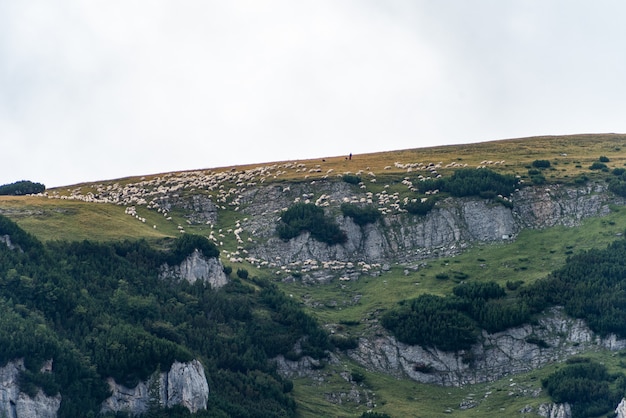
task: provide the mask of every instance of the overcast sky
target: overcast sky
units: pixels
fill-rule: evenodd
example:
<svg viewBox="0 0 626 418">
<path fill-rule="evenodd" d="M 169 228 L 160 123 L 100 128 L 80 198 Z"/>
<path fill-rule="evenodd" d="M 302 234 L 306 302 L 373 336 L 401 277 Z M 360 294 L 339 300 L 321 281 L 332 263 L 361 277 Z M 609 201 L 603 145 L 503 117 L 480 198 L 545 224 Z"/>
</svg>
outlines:
<svg viewBox="0 0 626 418">
<path fill-rule="evenodd" d="M 626 3 L 622 0 L 423 0 L 208 1 L 204 0 L 0 0 L 0 185 L 24 179 L 45 183 L 49 187 L 160 172 L 322 157 L 549 134 L 626 132 Z"/>
</svg>

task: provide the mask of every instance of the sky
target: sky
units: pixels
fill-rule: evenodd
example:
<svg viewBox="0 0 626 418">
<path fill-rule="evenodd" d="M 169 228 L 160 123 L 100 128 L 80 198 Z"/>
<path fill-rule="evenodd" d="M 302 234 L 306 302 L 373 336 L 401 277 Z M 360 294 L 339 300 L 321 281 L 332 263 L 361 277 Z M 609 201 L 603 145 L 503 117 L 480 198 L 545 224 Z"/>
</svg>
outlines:
<svg viewBox="0 0 626 418">
<path fill-rule="evenodd" d="M 324 157 L 541 135 L 626 132 L 626 2 L 619 0 L 321 0 L 283 1 L 263 0 L 0 0 L 0 185 L 27 179 L 52 187 L 145 174 Z"/>
</svg>

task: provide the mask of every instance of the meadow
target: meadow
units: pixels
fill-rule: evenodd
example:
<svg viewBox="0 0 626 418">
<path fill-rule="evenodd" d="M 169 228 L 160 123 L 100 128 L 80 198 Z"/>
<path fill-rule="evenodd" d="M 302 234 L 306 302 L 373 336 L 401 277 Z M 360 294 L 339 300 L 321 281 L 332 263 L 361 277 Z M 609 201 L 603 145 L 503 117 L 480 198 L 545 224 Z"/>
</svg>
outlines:
<svg viewBox="0 0 626 418">
<path fill-rule="evenodd" d="M 428 293 L 443 296 L 450 295 L 454 286 L 463 281 L 494 281 L 504 286 L 509 282 L 533 283 L 563 265 L 572 254 L 592 248 L 603 248 L 624 234 L 626 223 L 626 207 L 612 206 L 608 216 L 586 219 L 575 229 L 559 226 L 541 230 L 523 230 L 513 240 L 494 244 L 478 243 L 455 256 L 426 259 L 409 265 L 391 264 L 390 269 L 377 276 L 361 275 L 358 280 L 313 285 L 297 281 L 286 283 L 276 279 L 272 269 L 259 269 L 248 263 L 233 263 L 222 251 L 222 261 L 236 270 L 243 267 L 250 275 L 274 281 L 284 293 L 296 300 L 325 328 L 355 338 L 366 336 L 372 331 L 371 321 L 403 300 Z M 373 173 L 377 181 L 366 184 L 369 192 L 408 193 L 401 181 L 407 174 L 407 164 L 438 165 L 437 173 L 445 177 L 461 166 L 471 167 L 486 166 L 504 174 L 514 174 L 530 184 L 529 172 L 535 160 L 549 160 L 550 167 L 542 171 L 547 183 L 573 183 L 580 177 L 601 181 L 609 177 L 608 170 L 625 166 L 626 135 L 605 134 L 511 139 L 472 144 L 423 148 L 348 156 L 332 156 L 300 161 L 304 165 L 318 169 L 311 172 L 287 172 L 274 180 L 278 184 L 314 181 L 330 173 Z M 376 410 L 394 417 L 423 417 L 454 416 L 473 417 L 521 415 L 520 411 L 550 401 L 541 387 L 541 380 L 559 368 L 561 364 L 552 364 L 532 372 L 513 376 L 490 383 L 454 388 L 427 385 L 367 371 L 340 353 L 341 363 L 326 365 L 323 383 L 307 378 L 294 378 L 294 393 L 300 417 L 334 416 L 339 417 L 355 417 L 366 411 L 368 407 L 345 399 L 340 403 L 329 394 L 348 393 L 356 389 L 362 394 L 371 394 Z M 0 212 L 44 242 L 57 240 L 76 241 L 89 240 L 105 242 L 129 239 L 143 239 L 155 244 L 164 238 L 180 236 L 177 226 L 183 224 L 187 232 L 207 236 L 212 228 L 231 228 L 241 216 L 228 206 L 221 210 L 216 225 L 187 225 L 182 212 L 173 211 L 168 222 L 160 213 L 137 206 L 144 223 L 125 213 L 125 206 L 32 196 L 0 196 Z M 626 363 L 622 352 L 599 350 L 584 354 L 603 363 L 613 372 L 623 373 Z M 90 190 L 90 183 L 49 190 L 61 196 L 68 196 L 71 190 Z M 238 244 L 231 236 L 225 236 L 221 250 L 236 252 Z M 102 180 L 101 184 L 134 184 L 140 178 L 130 177 L 116 180 Z M 215 168 L 215 172 L 246 171 L 259 165 Z M 608 169 L 603 171 L 588 168 L 601 157 L 606 156 Z M 360 376 L 358 384 L 345 377 L 355 373 Z M 162 174 L 141 177 L 148 180 Z M 281 164 L 272 161 L 263 165 Z"/>
</svg>

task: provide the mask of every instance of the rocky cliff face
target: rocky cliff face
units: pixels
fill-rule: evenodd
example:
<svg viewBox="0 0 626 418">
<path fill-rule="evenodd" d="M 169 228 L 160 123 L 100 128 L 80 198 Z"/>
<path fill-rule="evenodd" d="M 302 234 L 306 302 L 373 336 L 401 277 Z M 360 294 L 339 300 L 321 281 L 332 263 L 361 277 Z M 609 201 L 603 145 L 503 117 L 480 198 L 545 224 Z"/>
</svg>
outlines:
<svg viewBox="0 0 626 418">
<path fill-rule="evenodd" d="M 203 366 L 197 359 L 187 363 L 174 362 L 169 372 L 162 372 L 145 382 L 141 382 L 134 388 L 130 388 L 117 384 L 112 378 L 108 379 L 108 383 L 113 395 L 103 403 L 101 412 L 126 412 L 134 415 L 143 413 L 147 411 L 152 401 L 164 407 L 171 407 L 180 404 L 193 413 L 206 408 L 209 394 L 209 390 Z"/>
<path fill-rule="evenodd" d="M 242 212 L 249 217 L 242 225 L 259 239 L 248 251 L 252 257 L 280 265 L 309 260 L 377 263 L 394 261 L 405 263 L 431 257 L 434 250 L 441 255 L 453 254 L 469 244 L 478 241 L 486 242 L 512 239 L 522 228 L 543 228 L 557 225 L 576 226 L 586 217 L 606 215 L 609 211 L 609 204 L 620 200 L 606 190 L 606 185 L 600 183 L 579 187 L 552 185 L 548 188 L 530 187 L 521 189 L 512 196 L 513 208 L 509 208 L 489 200 L 473 198 L 448 198 L 439 202 L 429 214 L 423 217 L 403 213 L 387 214 L 378 223 L 359 227 L 349 218 L 343 218 L 337 208 L 343 201 L 362 202 L 367 199 L 351 190 L 346 183 L 330 183 L 323 186 L 292 185 L 288 188 L 273 186 L 260 187 L 246 192 L 243 197 L 245 204 Z M 304 201 L 324 190 L 322 205 L 328 207 L 327 212 L 336 214 L 336 220 L 347 234 L 349 240 L 344 244 L 331 246 L 315 241 L 306 233 L 285 243 L 275 236 L 275 227 L 282 209 L 289 207 L 294 201 Z"/>
<path fill-rule="evenodd" d="M 20 391 L 18 381 L 20 371 L 24 370 L 24 364 L 23 359 L 18 359 L 7 363 L 4 367 L 0 367 L 0 416 L 15 418 L 55 418 L 61 402 L 61 396 L 57 395 L 53 397 L 46 396 L 40 389 L 33 398 Z"/>
<path fill-rule="evenodd" d="M 218 288 L 223 286 L 227 283 L 228 279 L 224 272 L 224 268 L 221 262 L 216 258 L 206 258 L 197 250 L 187 257 L 179 266 L 172 266 L 164 265 L 161 270 L 161 276 L 181 280 L 186 280 L 192 283 L 198 280 L 209 282 L 213 288 Z"/>
<path fill-rule="evenodd" d="M 624 204 L 623 199 L 608 192 L 606 183 L 589 183 L 587 186 L 573 187 L 559 184 L 546 187 L 531 187 L 522 189 L 515 194 L 513 213 L 519 228 L 542 228 L 560 225 L 571 227 L 579 225 L 581 220 L 593 216 L 600 216 L 608 214 L 610 203 Z"/>
<path fill-rule="evenodd" d="M 195 194 L 189 197 L 181 197 L 177 194 L 167 194 L 154 200 L 155 204 L 154 206 L 159 208 L 163 213 L 169 212 L 173 209 L 178 209 L 188 213 L 184 216 L 192 223 L 215 223 L 218 216 L 218 209 L 211 199 L 200 194 Z"/>
<path fill-rule="evenodd" d="M 597 345 L 612 349 L 621 349 L 626 347 L 626 341 L 613 337 L 601 339 L 593 334 L 583 321 L 565 316 L 560 309 L 555 308 L 544 316 L 537 325 L 527 325 L 492 334 L 483 331 L 482 341 L 467 351 L 456 353 L 403 344 L 391 336 L 385 336 L 361 339 L 358 348 L 348 352 L 350 357 L 368 368 L 400 377 L 406 376 L 419 382 L 453 386 L 493 381 L 501 378 L 507 375 L 530 371 L 551 362 L 559 361 Z"/>
<path fill-rule="evenodd" d="M 571 406 L 567 403 L 561 404 L 557 404 L 552 403 L 552 404 L 541 404 L 538 410 L 538 415 L 545 418 L 572 418 Z"/>
</svg>

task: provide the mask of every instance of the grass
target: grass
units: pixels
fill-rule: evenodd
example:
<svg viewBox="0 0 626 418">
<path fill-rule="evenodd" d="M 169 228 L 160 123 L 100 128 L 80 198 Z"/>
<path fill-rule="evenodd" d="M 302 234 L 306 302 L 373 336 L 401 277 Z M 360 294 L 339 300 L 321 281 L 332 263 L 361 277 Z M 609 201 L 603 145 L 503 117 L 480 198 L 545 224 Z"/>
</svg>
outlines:
<svg viewBox="0 0 626 418">
<path fill-rule="evenodd" d="M 614 210 L 608 217 L 588 219 L 578 228 L 555 227 L 543 230 L 524 230 L 514 242 L 477 245 L 457 257 L 425 260 L 427 266 L 405 275 L 403 267 L 398 266 L 379 277 L 364 277 L 357 281 L 343 282 L 334 281 L 326 285 L 280 284 L 284 291 L 300 297 L 310 313 L 326 324 L 338 324 L 335 328 L 341 333 L 356 336 L 365 335 L 371 332 L 366 325 L 400 300 L 415 297 L 422 293 L 449 294 L 456 283 L 451 273 L 448 280 L 436 279 L 437 274 L 460 270 L 468 275 L 470 280 L 494 280 L 504 285 L 509 281 L 522 280 L 526 283 L 531 283 L 563 265 L 570 254 L 592 248 L 601 248 L 615 240 L 626 224 L 626 210 Z M 541 389 L 541 381 L 562 365 L 555 363 L 533 371 L 489 383 L 450 388 L 421 384 L 379 373 L 366 372 L 365 387 L 375 393 L 376 411 L 386 413 L 393 417 L 441 417 L 451 415 L 469 417 L 500 416 L 518 416 L 523 408 L 532 407 L 535 412 L 539 405 L 551 401 Z M 355 404 L 338 405 L 323 401 L 325 393 L 332 391 L 346 391 L 347 382 L 333 381 L 323 385 L 307 379 L 295 381 L 295 391 L 302 417 L 331 416 L 343 417 L 360 416 L 364 408 Z M 626 368 L 626 356 L 599 348 L 584 355 L 605 363 L 610 371 L 623 373 Z M 459 408 L 462 402 L 478 401 L 478 406 L 467 409 Z M 362 295 L 358 303 L 351 303 L 355 295 Z"/>
<path fill-rule="evenodd" d="M 320 373 L 324 380 L 303 378 L 294 379 L 294 394 L 298 402 L 299 416 L 303 418 L 324 417 L 357 417 L 370 408 L 362 401 L 367 398 L 373 401 L 372 410 L 395 417 L 432 418 L 454 416 L 469 418 L 512 416 L 521 416 L 523 409 L 533 408 L 529 416 L 535 416 L 540 405 L 551 401 L 540 382 L 559 369 L 566 366 L 562 363 L 553 363 L 530 372 L 507 377 L 493 382 L 455 387 L 444 387 L 433 385 L 427 385 L 379 373 L 368 372 L 347 360 L 343 365 L 329 365 Z M 626 351 L 613 352 L 599 348 L 579 356 L 589 358 L 605 365 L 610 373 L 624 373 L 626 366 Z M 358 404 L 344 397 L 341 404 L 329 400 L 328 394 L 333 393 L 345 394 L 358 389 L 362 402 Z M 356 386 L 341 376 L 354 369 L 359 370 L 365 377 L 364 381 Z"/>
<path fill-rule="evenodd" d="M 541 388 L 541 380 L 558 368 L 560 364 L 553 364 L 538 370 L 493 382 L 459 387 L 445 387 L 421 384 L 405 379 L 398 379 L 388 375 L 368 372 L 351 363 L 351 366 L 328 366 L 323 376 L 323 382 L 312 379 L 300 378 L 294 380 L 294 393 L 298 403 L 299 416 L 304 418 L 325 416 L 330 417 L 358 417 L 368 409 L 395 417 L 404 417 L 429 418 L 455 416 L 474 418 L 489 416 L 518 416 L 523 408 L 531 407 L 536 412 L 540 404 L 550 402 L 549 398 Z M 358 390 L 363 401 L 366 397 L 373 401 L 371 408 L 362 402 L 358 404 L 345 399 L 341 404 L 328 401 L 328 393 L 347 393 L 351 390 Z M 356 368 L 366 377 L 363 382 L 356 385 L 345 380 L 340 374 Z"/>
<path fill-rule="evenodd" d="M 513 241 L 495 244 L 477 244 L 455 257 L 428 259 L 410 266 L 392 265 L 390 270 L 377 277 L 363 275 L 357 280 L 341 282 L 337 278 L 326 284 L 306 285 L 300 281 L 278 284 L 285 292 L 301 302 L 307 311 L 324 324 L 341 333 L 358 337 L 376 331 L 379 315 L 401 300 L 413 298 L 425 293 L 448 295 L 461 280 L 479 281 L 493 280 L 505 286 L 507 281 L 531 283 L 563 265 L 569 255 L 590 248 L 604 247 L 624 231 L 626 224 L 626 208 L 615 207 L 607 217 L 587 219 L 577 228 L 555 227 L 542 230 L 523 230 Z M 292 170 L 270 182 L 309 181 L 320 178 L 332 168 L 334 175 L 362 170 L 367 191 L 409 194 L 406 186 L 400 183 L 408 170 L 396 167 L 394 163 L 448 164 L 454 162 L 474 167 L 486 160 L 506 162 L 491 168 L 500 172 L 517 174 L 529 182 L 528 170 L 534 160 L 545 159 L 551 161 L 551 168 L 542 172 L 548 182 L 572 182 L 582 174 L 594 179 L 603 179 L 611 174 L 590 171 L 588 167 L 602 155 L 610 158 L 609 169 L 625 166 L 626 135 L 607 134 L 527 138 L 356 155 L 349 161 L 344 155 L 299 161 L 309 168 L 319 165 L 322 173 L 297 173 Z M 454 415 L 472 417 L 520 415 L 520 409 L 550 401 L 544 393 L 534 396 L 543 378 L 561 365 L 552 364 L 532 372 L 489 383 L 458 388 L 443 388 L 369 372 L 342 356 L 340 364 L 332 364 L 320 371 L 325 380 L 299 378 L 294 380 L 294 391 L 301 417 L 358 417 L 368 408 L 364 405 L 348 401 L 340 403 L 328 401 L 328 393 L 350 393 L 353 389 L 373 397 L 378 412 L 384 412 L 394 417 L 434 417 Z M 182 211 L 172 210 L 170 222 L 158 213 L 137 205 L 138 215 L 147 219 L 145 223 L 125 214 L 123 206 L 36 197 L 5 197 L 0 197 L 0 212 L 15 220 L 20 226 L 43 241 L 87 239 L 101 241 L 144 238 L 150 240 L 179 235 L 178 224 L 188 232 L 209 236 L 211 229 L 210 225 L 188 225 Z M 224 229 L 222 250 L 235 251 L 239 245 L 228 229 L 235 229 L 236 221 L 247 216 L 226 205 L 226 210 L 220 209 L 214 231 Z M 607 364 L 613 372 L 626 369 L 626 356 L 599 350 L 585 354 Z M 236 272 L 237 268 L 246 268 L 251 274 L 276 279 L 275 269 L 258 270 L 253 265 L 226 262 Z M 363 384 L 355 385 L 341 376 L 356 368 L 366 376 Z M 129 184 L 163 175 L 163 174 L 99 182 L 99 184 Z M 55 189 L 60 194 L 68 194 L 78 187 L 85 192 L 94 190 L 93 183 Z M 212 171 L 245 170 L 268 164 L 218 168 Z M 477 402 L 474 408 L 461 409 L 460 405 L 469 401 Z M 442 168 L 437 171 L 444 175 L 452 174 L 453 168 Z M 371 183 L 370 171 L 376 174 L 376 183 Z M 247 246 L 248 231 L 241 236 Z"/>
<path fill-rule="evenodd" d="M 582 173 L 592 178 L 601 174 L 589 172 L 589 166 L 601 156 L 607 156 L 611 161 L 606 165 L 610 168 L 624 167 L 626 156 L 622 151 L 626 148 L 626 134 L 583 134 L 583 135 L 549 136 L 509 139 L 468 144 L 441 146 L 362 154 L 355 154 L 350 161 L 344 156 L 321 156 L 315 159 L 296 160 L 310 168 L 320 165 L 321 173 L 298 173 L 289 171 L 275 180 L 268 179 L 266 184 L 271 182 L 304 181 L 319 179 L 332 169 L 332 176 L 348 172 L 355 173 L 362 169 L 364 173 L 372 172 L 379 176 L 406 175 L 407 170 L 395 167 L 394 162 L 406 164 L 411 163 L 435 164 L 440 162 L 444 165 L 454 162 L 474 167 L 487 160 L 506 162 L 502 165 L 490 167 L 502 172 L 526 175 L 533 161 L 539 159 L 549 160 L 553 166 L 544 172 L 547 182 L 572 180 Z M 166 176 L 171 173 L 161 173 L 138 177 L 133 177 L 97 182 L 104 185 L 117 183 L 124 185 Z M 246 165 L 212 168 L 211 171 L 216 172 L 251 170 L 258 167 L 286 163 L 282 161 Z M 50 189 L 61 194 L 69 194 L 70 189 L 92 190 L 93 182 Z M 442 168 L 439 173 L 448 174 L 454 170 Z M 369 176 L 363 175 L 364 180 L 369 181 Z M 376 183 L 385 181 L 383 176 Z"/>
<path fill-rule="evenodd" d="M 156 213 L 139 209 L 140 216 L 146 217 L 146 224 L 124 213 L 124 207 L 108 204 L 87 203 L 76 201 L 27 196 L 23 197 L 0 196 L 0 212 L 16 221 L 20 227 L 44 241 L 57 240 L 87 240 L 104 241 L 145 238 L 150 239 L 159 238 L 170 235 L 173 231 L 165 225 Z M 158 224 L 157 229 L 152 228 L 154 224 Z"/>
<path fill-rule="evenodd" d="M 592 135 L 549 136 L 501 140 L 461 145 L 441 146 L 376 153 L 361 154 L 353 155 L 352 160 L 347 160 L 345 156 L 329 157 L 300 161 L 308 166 L 319 165 L 323 174 L 330 168 L 336 173 L 350 172 L 355 173 L 360 170 L 371 171 L 377 174 L 391 174 L 406 173 L 406 170 L 395 167 L 394 162 L 424 164 L 441 162 L 445 165 L 454 162 L 466 164 L 470 167 L 476 167 L 485 160 L 500 161 L 504 160 L 503 171 L 520 174 L 527 171 L 526 166 L 530 166 L 535 159 L 546 159 L 552 162 L 554 170 L 548 171 L 548 180 L 553 173 L 555 179 L 562 179 L 566 176 L 573 177 L 582 172 L 589 173 L 588 167 L 602 155 L 610 157 L 609 167 L 623 166 L 626 161 L 622 149 L 626 149 L 626 135 L 609 134 Z M 282 179 L 288 180 L 302 177 L 293 172 Z M 392 167 L 386 171 L 384 167 Z M 242 170 L 247 167 L 237 167 Z M 577 168 L 577 163 L 582 168 Z M 311 174 L 311 178 L 317 177 Z"/>
<path fill-rule="evenodd" d="M 289 284 L 279 283 L 284 291 L 300 299 L 307 309 L 323 323 L 335 324 L 361 322 L 405 299 L 414 298 L 424 293 L 448 295 L 461 280 L 484 281 L 495 281 L 506 287 L 506 281 L 522 281 L 528 284 L 548 275 L 551 271 L 563 265 L 570 254 L 591 248 L 604 247 L 617 238 L 617 234 L 622 233 L 626 224 L 626 209 L 612 211 L 607 217 L 586 219 L 577 229 L 559 226 L 542 230 L 523 230 L 515 240 L 507 243 L 489 244 L 478 244 L 457 256 L 424 260 L 416 270 L 402 266 L 395 266 L 378 277 L 363 275 L 357 280 L 345 282 L 334 280 L 327 284 L 311 285 L 298 281 Z M 362 331 L 361 327 L 351 328 L 352 332 Z M 448 279 L 436 278 L 442 274 L 447 275 Z"/>
</svg>

